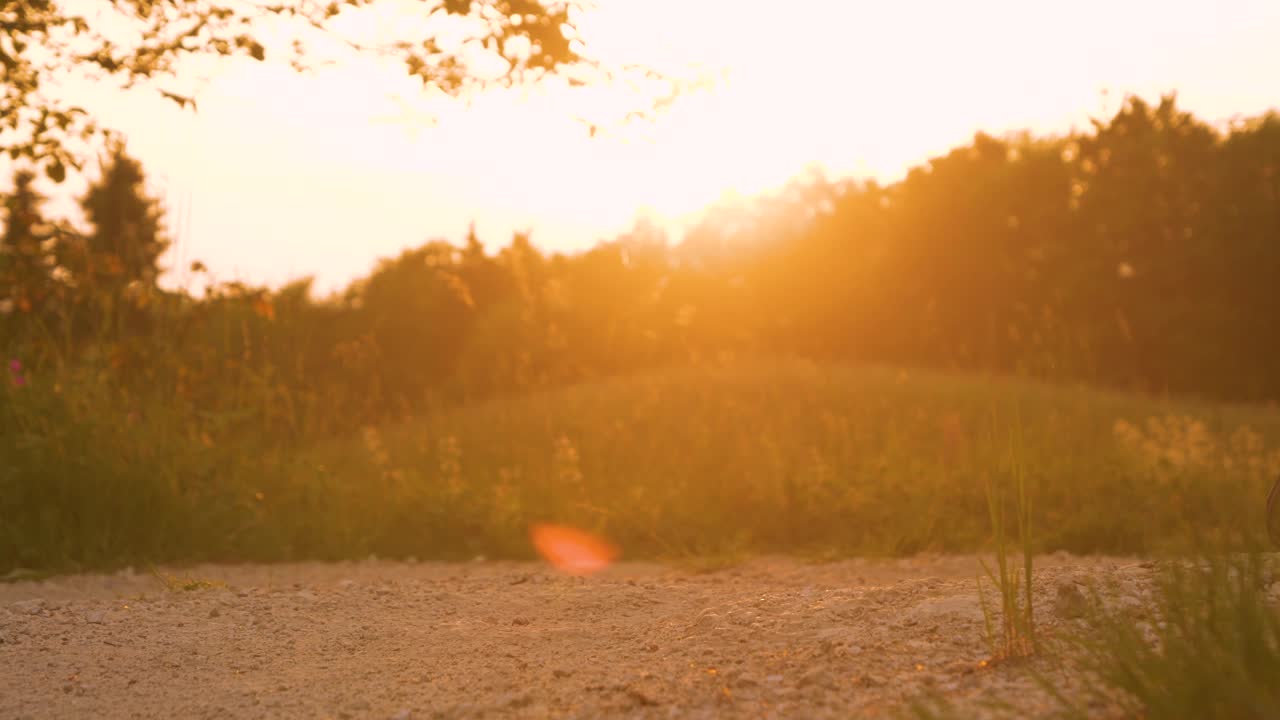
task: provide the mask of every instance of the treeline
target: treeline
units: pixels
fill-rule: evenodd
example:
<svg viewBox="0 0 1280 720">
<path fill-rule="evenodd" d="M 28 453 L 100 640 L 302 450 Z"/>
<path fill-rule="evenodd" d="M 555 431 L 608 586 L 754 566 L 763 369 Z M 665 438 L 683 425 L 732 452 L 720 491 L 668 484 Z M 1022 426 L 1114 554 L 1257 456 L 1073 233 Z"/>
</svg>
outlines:
<svg viewBox="0 0 1280 720">
<path fill-rule="evenodd" d="M 142 168 L 114 145 L 100 180 L 83 199 L 89 231 L 45 221 L 29 174 L 19 174 L 7 199 L 0 266 L 0 350 L 28 379 L 79 370 L 108 375 L 123 394 L 156 396 L 202 420 L 202 434 L 249 426 L 277 437 L 302 437 L 410 415 L 432 407 L 648 368 L 742 355 L 793 355 L 823 360 L 988 371 L 1247 401 L 1280 400 L 1280 203 L 1280 117 L 1272 114 L 1219 130 L 1180 110 L 1171 95 L 1154 106 L 1132 97 L 1115 116 L 1067 137 L 981 135 L 891 184 L 803 177 L 776 195 L 715 208 L 677 244 L 643 223 L 619 238 L 574 255 L 545 255 L 523 235 L 492 255 L 472 232 L 460 246 L 438 240 L 401 254 L 336 296 L 316 300 L 304 280 L 275 291 L 216 283 L 201 297 L 157 288 L 157 260 L 166 245 L 159 205 L 145 195 Z"/>
</svg>

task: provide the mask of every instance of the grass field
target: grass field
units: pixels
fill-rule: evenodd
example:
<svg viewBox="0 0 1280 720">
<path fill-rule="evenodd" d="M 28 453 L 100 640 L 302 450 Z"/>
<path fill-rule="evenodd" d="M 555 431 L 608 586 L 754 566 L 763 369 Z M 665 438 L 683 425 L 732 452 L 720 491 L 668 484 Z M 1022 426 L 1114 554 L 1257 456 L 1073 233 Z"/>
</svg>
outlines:
<svg viewBox="0 0 1280 720">
<path fill-rule="evenodd" d="M 247 431 L 211 438 L 192 417 L 176 417 L 162 400 L 125 402 L 90 374 L 5 389 L 0 461 L 0 569 L 68 570 L 153 562 L 414 556 L 419 558 L 530 557 L 528 526 L 534 522 L 560 522 L 605 534 L 628 558 L 729 556 L 759 552 L 894 554 L 985 549 L 992 537 L 985 487 L 1009 472 L 1008 439 L 1016 422 L 1021 428 L 1019 456 L 1032 497 L 1035 550 L 1092 553 L 1162 553 L 1259 532 L 1268 480 L 1280 473 L 1280 410 L 1161 399 L 1018 381 L 891 370 L 763 361 L 665 372 L 588 384 L 467 407 L 347 437 L 289 446 Z"/>
</svg>

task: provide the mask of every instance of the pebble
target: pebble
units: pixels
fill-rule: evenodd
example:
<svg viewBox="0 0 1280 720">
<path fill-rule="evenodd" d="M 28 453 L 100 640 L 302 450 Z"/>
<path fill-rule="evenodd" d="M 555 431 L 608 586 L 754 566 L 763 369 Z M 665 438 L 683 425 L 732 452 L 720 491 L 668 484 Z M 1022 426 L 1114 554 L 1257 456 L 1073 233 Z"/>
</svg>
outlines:
<svg viewBox="0 0 1280 720">
<path fill-rule="evenodd" d="M 411 720 L 412 716 L 411 710 L 407 709 L 402 709 L 390 716 L 390 720 Z"/>
<path fill-rule="evenodd" d="M 18 614 L 37 615 L 43 610 L 46 602 L 42 599 L 32 599 L 13 603 L 9 606 L 11 611 Z"/>
<path fill-rule="evenodd" d="M 693 626 L 700 629 L 709 629 L 715 626 L 719 619 L 717 614 L 709 609 L 699 612 L 693 623 Z"/>
<path fill-rule="evenodd" d="M 819 668 L 814 668 L 801 677 L 799 683 L 801 687 L 811 686 L 822 687 L 829 687 L 834 684 L 831 675 L 825 669 Z"/>
<path fill-rule="evenodd" d="M 1133 618 L 1142 618 L 1147 616 L 1149 612 L 1148 608 L 1141 598 L 1136 595 L 1125 595 L 1118 600 L 1118 604 L 1121 610 L 1127 615 Z"/>
<path fill-rule="evenodd" d="M 1062 580 L 1057 583 L 1054 605 L 1054 613 L 1062 619 L 1075 619 L 1085 616 L 1089 607 L 1089 602 L 1077 584 L 1071 580 Z"/>
<path fill-rule="evenodd" d="M 978 598 L 965 595 L 952 595 L 939 597 L 927 598 L 908 611 L 909 617 L 903 619 L 904 624 L 915 624 L 911 621 L 926 619 L 934 622 L 941 617 L 948 616 L 975 622 L 983 622 L 984 616 Z"/>
<path fill-rule="evenodd" d="M 101 610 L 93 610 L 86 613 L 85 617 L 85 621 L 90 624 L 104 624 L 105 620 L 105 613 Z"/>
</svg>

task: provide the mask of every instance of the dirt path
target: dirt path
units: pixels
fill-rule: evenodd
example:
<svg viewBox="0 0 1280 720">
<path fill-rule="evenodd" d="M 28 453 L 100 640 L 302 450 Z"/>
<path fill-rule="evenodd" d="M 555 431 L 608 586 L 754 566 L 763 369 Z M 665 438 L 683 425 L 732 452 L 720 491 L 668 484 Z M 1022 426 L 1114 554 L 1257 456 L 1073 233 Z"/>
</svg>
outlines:
<svg viewBox="0 0 1280 720">
<path fill-rule="evenodd" d="M 150 574 L 87 575 L 0 585 L 0 718 L 595 718 L 826 717 L 890 716 L 908 700 L 931 688 L 977 713 L 977 702 L 999 697 L 1016 703 L 1009 716 L 1041 716 L 1052 706 L 1021 664 L 980 665 L 989 656 L 975 584 L 977 561 L 971 556 L 821 563 L 765 558 L 708 573 L 626 562 L 585 580 L 557 575 L 544 565 L 507 563 L 456 564 L 370 562 L 265 566 L 204 566 L 181 571 L 177 575 L 221 581 L 226 587 L 174 592 Z M 1050 556 L 1037 561 L 1039 618 L 1045 633 L 1072 621 L 1071 585 L 1085 578 L 1122 578 L 1137 588 L 1151 571 L 1138 561 Z"/>
</svg>

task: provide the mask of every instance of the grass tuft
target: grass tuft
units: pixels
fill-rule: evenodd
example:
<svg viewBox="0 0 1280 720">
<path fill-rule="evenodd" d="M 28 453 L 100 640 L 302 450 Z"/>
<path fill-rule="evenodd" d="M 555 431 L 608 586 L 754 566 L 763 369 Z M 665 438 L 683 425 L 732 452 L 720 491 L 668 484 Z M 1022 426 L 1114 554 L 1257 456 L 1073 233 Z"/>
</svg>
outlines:
<svg viewBox="0 0 1280 720">
<path fill-rule="evenodd" d="M 995 631 L 993 613 L 988 606 L 980 575 L 977 582 L 988 644 L 995 660 L 1031 656 L 1037 649 L 1032 588 L 1033 554 L 1031 529 L 1032 517 L 1032 494 L 1028 487 L 1021 415 L 1015 407 L 1014 418 L 1009 434 L 1009 445 L 1003 468 L 1007 477 L 986 475 L 984 484 L 988 513 L 991 522 L 995 553 L 995 569 L 980 559 L 980 565 L 1000 596 L 999 635 Z M 1016 519 L 1017 549 L 1022 555 L 1022 572 L 1012 563 L 1006 516 L 1010 489 Z M 997 436 L 997 419 L 992 415 L 992 437 Z"/>
<path fill-rule="evenodd" d="M 1212 720 L 1261 720 L 1280 717 L 1280 575 L 1276 557 L 1253 552 L 1205 554 L 1196 560 L 1167 562 L 1149 618 L 1139 622 L 1124 612 L 1100 610 L 1090 632 L 1073 640 L 1083 652 L 1083 665 L 1099 677 L 1098 687 L 1122 698 L 1129 712 L 1139 717 L 1158 718 L 1191 717 Z"/>
</svg>

